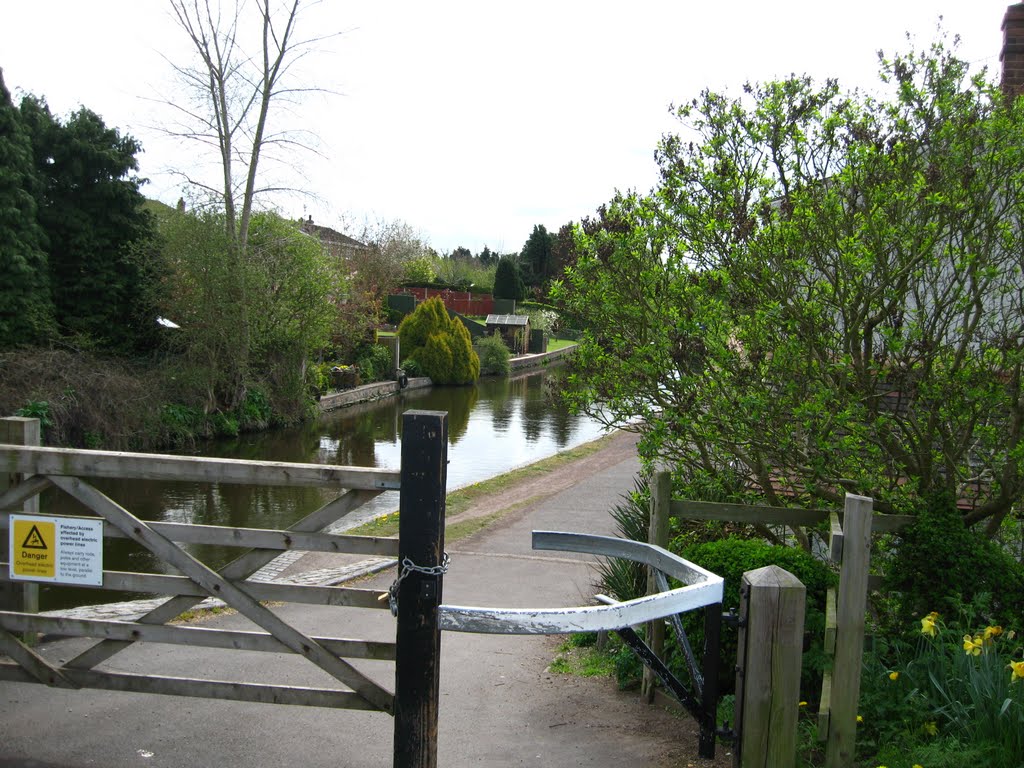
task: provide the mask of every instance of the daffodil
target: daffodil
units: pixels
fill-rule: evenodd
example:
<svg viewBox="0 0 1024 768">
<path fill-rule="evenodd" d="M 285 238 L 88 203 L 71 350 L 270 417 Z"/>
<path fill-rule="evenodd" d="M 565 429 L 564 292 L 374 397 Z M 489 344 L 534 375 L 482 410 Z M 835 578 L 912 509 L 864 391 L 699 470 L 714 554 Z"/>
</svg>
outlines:
<svg viewBox="0 0 1024 768">
<path fill-rule="evenodd" d="M 892 681 L 897 681 L 899 677 L 900 673 L 897 671 L 893 671 L 888 674 L 889 679 Z"/>
<path fill-rule="evenodd" d="M 922 768 L 924 767 L 919 764 L 916 764 L 916 763 L 911 767 L 914 768 Z"/>
<path fill-rule="evenodd" d="M 994 626 L 987 626 L 984 631 L 984 638 L 986 641 L 999 636 L 1004 632 L 1001 626 L 996 625 Z"/>
<path fill-rule="evenodd" d="M 800 707 L 806 707 L 808 703 L 807 701 L 800 701 L 798 705 Z"/>
<path fill-rule="evenodd" d="M 935 721 L 929 721 L 922 724 L 922 729 L 927 735 L 932 736 L 936 736 L 938 731 L 937 725 Z"/>
<path fill-rule="evenodd" d="M 976 656 L 980 655 L 982 651 L 983 641 L 980 635 L 975 635 L 972 639 L 971 635 L 963 635 L 963 648 L 966 654 Z"/>
<path fill-rule="evenodd" d="M 1010 662 L 1009 667 L 1012 671 L 1011 682 L 1014 682 L 1020 679 L 1024 679 L 1024 661 L 1017 661 L 1015 662 Z"/>
<path fill-rule="evenodd" d="M 861 715 L 857 715 L 856 720 L 857 723 L 863 723 L 863 718 Z"/>
<path fill-rule="evenodd" d="M 937 630 L 935 622 L 936 617 L 930 614 L 920 620 L 921 626 L 921 634 L 933 637 L 936 635 Z"/>
</svg>

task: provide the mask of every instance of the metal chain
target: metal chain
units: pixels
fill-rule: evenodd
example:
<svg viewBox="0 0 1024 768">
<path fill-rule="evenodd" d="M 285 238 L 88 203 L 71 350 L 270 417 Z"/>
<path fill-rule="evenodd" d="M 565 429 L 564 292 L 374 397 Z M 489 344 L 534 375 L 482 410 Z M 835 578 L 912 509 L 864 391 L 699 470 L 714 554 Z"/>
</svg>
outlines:
<svg viewBox="0 0 1024 768">
<path fill-rule="evenodd" d="M 447 573 L 450 562 L 450 555 L 444 551 L 441 564 L 436 566 L 418 566 L 408 556 L 402 560 L 400 572 L 393 584 L 388 588 L 388 599 L 392 614 L 397 617 L 398 611 L 398 591 L 402 580 L 412 572 L 416 572 L 426 575 L 443 575 Z"/>
</svg>

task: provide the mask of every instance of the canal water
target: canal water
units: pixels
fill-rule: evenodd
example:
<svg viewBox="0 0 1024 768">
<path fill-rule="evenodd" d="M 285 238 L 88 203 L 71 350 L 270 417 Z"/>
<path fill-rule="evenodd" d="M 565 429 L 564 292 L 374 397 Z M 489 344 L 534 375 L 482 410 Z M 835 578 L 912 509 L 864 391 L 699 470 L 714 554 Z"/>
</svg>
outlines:
<svg viewBox="0 0 1024 768">
<path fill-rule="evenodd" d="M 558 370 L 546 369 L 509 378 L 484 379 L 474 387 L 447 387 L 404 391 L 399 395 L 326 413 L 315 421 L 295 427 L 198 444 L 190 453 L 226 458 L 315 463 L 398 469 L 400 465 L 402 414 L 409 409 L 447 411 L 449 415 L 448 491 L 483 480 L 600 437 L 603 427 L 590 417 L 572 415 L 554 402 L 550 391 L 558 386 Z M 174 482 L 97 480 L 94 485 L 127 509 L 145 520 L 283 529 L 337 495 L 326 489 L 265 487 Z M 131 541 L 107 540 L 104 551 L 104 566 L 107 570 L 173 572 Z M 120 592 L 41 585 L 41 610 L 129 599 L 133 596 Z M 346 517 L 339 531 L 398 508 L 398 492 L 388 492 Z M 65 495 L 51 488 L 42 497 L 42 514 L 89 514 Z M 238 549 L 195 546 L 189 550 L 209 566 L 218 568 L 239 554 Z"/>
</svg>

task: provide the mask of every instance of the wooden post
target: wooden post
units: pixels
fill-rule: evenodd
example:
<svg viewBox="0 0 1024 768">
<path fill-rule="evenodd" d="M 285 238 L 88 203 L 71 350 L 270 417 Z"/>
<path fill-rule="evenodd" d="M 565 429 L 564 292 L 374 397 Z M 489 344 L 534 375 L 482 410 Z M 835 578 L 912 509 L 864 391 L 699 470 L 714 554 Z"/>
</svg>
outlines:
<svg viewBox="0 0 1024 768">
<path fill-rule="evenodd" d="M 787 768 L 795 766 L 806 589 L 796 577 L 778 566 L 773 565 L 744 573 L 741 589 L 740 622 L 735 712 L 736 726 L 740 736 L 734 750 L 734 765 L 743 768 Z"/>
<path fill-rule="evenodd" d="M 872 518 L 872 499 L 848 494 L 844 504 L 842 559 L 836 603 L 836 630 L 835 653 L 831 679 L 829 707 L 829 728 L 826 749 L 826 768 L 846 768 L 853 765 L 857 713 L 863 650 Z"/>
<path fill-rule="evenodd" d="M 649 484 L 650 494 L 649 510 L 650 514 L 648 543 L 663 547 L 668 547 L 668 525 L 671 488 L 671 476 L 669 472 L 660 471 L 653 474 Z M 653 653 L 661 659 L 663 655 L 665 636 L 665 623 L 663 619 L 647 623 L 647 642 Z M 640 695 L 649 704 L 653 703 L 657 679 L 651 668 L 644 666 Z M 648 565 L 647 584 L 647 595 L 660 591 L 655 575 L 655 569 Z"/>
<path fill-rule="evenodd" d="M 399 540 L 399 578 L 398 601 L 393 764 L 395 768 L 436 768 L 439 700 L 440 635 L 438 611 L 442 596 L 443 575 L 407 569 L 410 564 L 418 568 L 430 569 L 439 567 L 443 562 L 448 434 L 447 413 L 409 410 L 403 416 Z"/>
<path fill-rule="evenodd" d="M 0 580 L 0 609 L 28 613 L 39 613 L 39 584 L 32 582 L 10 581 L 7 573 L 7 580 Z M 0 418 L 0 443 L 13 445 L 34 446 L 41 446 L 41 428 L 39 419 L 19 417 Z M 14 474 L 0 473 L 0 492 L 6 491 L 24 479 L 22 475 Z M 39 500 L 37 495 L 24 502 L 22 511 L 29 514 L 39 514 Z M 34 644 L 36 638 L 35 633 L 26 633 L 23 639 L 28 644 Z M 13 562 L 13 553 L 8 552 L 7 562 Z M 0 552 L 7 552 L 6 542 L 0 548 Z"/>
</svg>

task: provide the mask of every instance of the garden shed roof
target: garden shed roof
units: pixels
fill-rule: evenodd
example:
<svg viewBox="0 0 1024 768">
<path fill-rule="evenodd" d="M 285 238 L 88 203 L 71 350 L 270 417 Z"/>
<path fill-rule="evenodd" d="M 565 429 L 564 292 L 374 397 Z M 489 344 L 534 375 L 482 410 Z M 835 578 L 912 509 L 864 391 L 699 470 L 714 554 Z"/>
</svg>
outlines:
<svg viewBox="0 0 1024 768">
<path fill-rule="evenodd" d="M 486 319 L 486 324 L 489 326 L 493 325 L 506 326 L 527 326 L 529 322 L 529 316 L 489 314 Z"/>
</svg>

